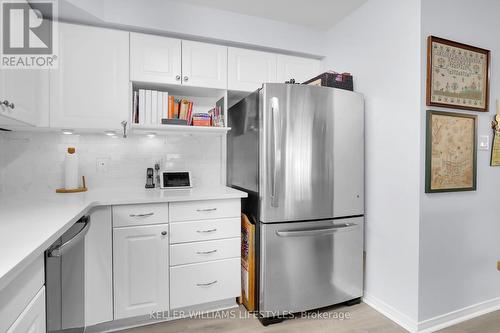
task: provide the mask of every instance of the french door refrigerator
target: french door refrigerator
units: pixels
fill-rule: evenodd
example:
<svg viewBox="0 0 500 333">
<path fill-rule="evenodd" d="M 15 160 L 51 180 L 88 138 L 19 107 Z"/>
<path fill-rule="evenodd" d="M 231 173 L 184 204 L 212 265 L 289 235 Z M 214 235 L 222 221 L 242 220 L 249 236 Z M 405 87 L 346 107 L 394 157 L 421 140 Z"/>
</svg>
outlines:
<svg viewBox="0 0 500 333">
<path fill-rule="evenodd" d="M 364 103 L 362 95 L 349 91 L 324 87 L 275 83 L 267 84 L 230 108 L 228 112 L 228 124 L 231 129 L 228 138 L 228 185 L 248 192 L 248 198 L 243 201 L 243 211 L 256 226 L 256 292 L 259 317 L 265 325 L 294 313 L 311 310 L 357 299 L 362 296 L 363 282 L 364 178 Z"/>
</svg>

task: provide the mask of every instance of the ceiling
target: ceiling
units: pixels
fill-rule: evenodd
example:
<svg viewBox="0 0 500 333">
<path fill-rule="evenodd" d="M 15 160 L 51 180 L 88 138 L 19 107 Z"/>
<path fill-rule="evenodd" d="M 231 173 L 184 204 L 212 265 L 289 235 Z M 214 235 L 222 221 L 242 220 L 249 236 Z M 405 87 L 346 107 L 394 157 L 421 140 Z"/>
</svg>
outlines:
<svg viewBox="0 0 500 333">
<path fill-rule="evenodd" d="M 202 6 L 253 16 L 261 17 L 293 24 L 301 25 L 324 30 L 330 28 L 363 4 L 369 0 L 172 0 L 179 2 Z"/>
</svg>

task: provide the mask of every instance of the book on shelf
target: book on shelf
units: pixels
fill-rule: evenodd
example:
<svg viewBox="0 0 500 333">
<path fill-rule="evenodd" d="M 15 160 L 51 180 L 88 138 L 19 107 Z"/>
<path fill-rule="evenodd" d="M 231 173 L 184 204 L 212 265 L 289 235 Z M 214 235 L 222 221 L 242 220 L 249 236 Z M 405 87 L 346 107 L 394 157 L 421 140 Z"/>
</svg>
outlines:
<svg viewBox="0 0 500 333">
<path fill-rule="evenodd" d="M 152 125 L 156 124 L 156 121 L 158 117 L 157 111 L 158 113 L 158 91 L 152 90 L 151 93 L 151 118 L 149 123 L 148 124 Z"/>
<path fill-rule="evenodd" d="M 145 102 L 146 97 L 145 96 L 145 91 L 144 89 L 140 89 L 139 92 L 139 103 L 138 107 L 139 119 L 138 123 L 140 124 L 144 124 L 145 122 L 146 105 Z"/>
<path fill-rule="evenodd" d="M 151 125 L 152 113 L 152 108 L 151 101 L 152 91 L 150 90 L 145 90 L 145 117 L 144 124 L 147 125 Z"/>
<path fill-rule="evenodd" d="M 169 102 L 174 96 L 169 96 L 168 92 L 143 89 L 139 89 L 134 91 L 133 92 L 132 123 L 143 125 L 158 125 L 162 123 L 162 119 L 168 116 L 169 108 Z"/>
<path fill-rule="evenodd" d="M 132 116 L 131 114 L 132 123 L 143 125 L 155 125 L 168 124 L 200 126 L 225 127 L 224 106 L 224 99 L 220 99 L 213 108 L 206 112 L 198 112 L 194 113 L 194 102 L 186 98 L 177 98 L 165 91 L 161 91 L 144 89 L 133 90 Z"/>
<path fill-rule="evenodd" d="M 162 123 L 162 119 L 167 117 L 168 113 L 168 99 L 169 97 L 168 92 L 162 92 L 162 111 L 159 118 L 158 123 L 160 124 Z"/>
<path fill-rule="evenodd" d="M 192 122 L 193 126 L 211 126 L 211 115 L 208 113 L 194 113 L 193 116 Z"/>
<path fill-rule="evenodd" d="M 133 94 L 133 99 L 132 118 L 132 123 L 139 123 L 138 114 L 138 103 L 139 95 L 138 91 L 134 91 Z"/>
<path fill-rule="evenodd" d="M 168 95 L 168 108 L 167 119 L 174 119 L 174 105 L 175 101 L 174 100 L 174 96 L 170 95 L 169 97 Z"/>
</svg>

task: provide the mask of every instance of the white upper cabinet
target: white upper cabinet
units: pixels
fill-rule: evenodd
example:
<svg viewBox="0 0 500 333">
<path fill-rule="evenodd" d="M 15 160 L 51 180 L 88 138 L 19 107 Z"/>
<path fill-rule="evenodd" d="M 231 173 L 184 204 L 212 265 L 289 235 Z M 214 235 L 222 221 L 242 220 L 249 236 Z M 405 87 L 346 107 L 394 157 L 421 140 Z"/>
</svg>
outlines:
<svg viewBox="0 0 500 333">
<path fill-rule="evenodd" d="M 50 83 L 51 104 L 50 119 L 50 126 L 58 128 L 85 129 L 121 129 L 121 121 L 128 119 L 129 101 L 129 32 L 78 25 L 59 23 L 59 69 L 51 70 Z"/>
<path fill-rule="evenodd" d="M 320 69 L 320 60 L 299 57 L 284 55 L 278 55 L 277 60 L 277 76 L 278 82 L 284 82 L 293 78 L 297 83 L 301 83 L 321 74 Z"/>
<path fill-rule="evenodd" d="M 218 45 L 189 41 L 182 41 L 182 84 L 190 86 L 204 87 L 222 89 L 227 89 L 227 47 Z"/>
<path fill-rule="evenodd" d="M 228 50 L 228 90 L 249 91 L 253 91 L 261 87 L 263 83 L 277 82 L 277 55 L 270 53 L 230 47 Z"/>
<path fill-rule="evenodd" d="M 23 124 L 30 125 L 48 126 L 49 98 L 49 71 L 40 69 L 27 70 L 25 69 L 1 69 L 0 74 L 0 115 L 8 119 L 0 118 L 0 124 L 5 124 L 10 120 L 19 121 Z"/>
<path fill-rule="evenodd" d="M 134 81 L 167 84 L 181 84 L 181 40 L 158 36 L 134 33 L 130 33 L 130 80 Z"/>
</svg>

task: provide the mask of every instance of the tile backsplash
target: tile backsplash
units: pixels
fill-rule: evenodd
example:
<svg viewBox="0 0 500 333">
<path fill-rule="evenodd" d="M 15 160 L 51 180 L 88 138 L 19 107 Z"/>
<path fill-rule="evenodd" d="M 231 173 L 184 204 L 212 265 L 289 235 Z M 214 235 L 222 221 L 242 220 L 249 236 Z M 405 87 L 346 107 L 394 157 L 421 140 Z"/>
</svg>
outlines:
<svg viewBox="0 0 500 333">
<path fill-rule="evenodd" d="M 0 132 L 0 192 L 8 193 L 23 192 L 47 192 L 63 186 L 64 178 L 64 160 L 67 147 L 75 147 L 79 156 L 79 174 L 86 177 L 87 185 L 90 189 L 115 186 L 144 188 L 147 167 L 153 167 L 156 161 L 160 161 L 163 168 L 173 170 L 191 170 L 194 187 L 208 187 L 225 183 L 223 170 L 225 169 L 223 137 L 215 135 L 204 135 L 176 134 L 151 138 L 141 135 L 132 135 L 125 139 L 120 137 L 113 138 L 100 134 L 67 135 L 52 133 Z M 105 166 L 98 169 L 98 162 L 104 162 Z"/>
</svg>

